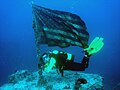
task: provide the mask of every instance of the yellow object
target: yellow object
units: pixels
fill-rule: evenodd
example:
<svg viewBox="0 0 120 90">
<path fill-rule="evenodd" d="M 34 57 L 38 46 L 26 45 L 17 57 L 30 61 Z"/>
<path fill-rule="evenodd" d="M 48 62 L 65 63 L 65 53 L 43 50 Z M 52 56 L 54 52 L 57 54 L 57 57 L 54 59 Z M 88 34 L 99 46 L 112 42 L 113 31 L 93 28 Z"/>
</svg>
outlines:
<svg viewBox="0 0 120 90">
<path fill-rule="evenodd" d="M 45 66 L 45 70 L 44 68 L 45 72 L 50 72 L 55 65 L 56 61 L 54 58 L 51 58 L 49 64 L 48 62 Z"/>
<path fill-rule="evenodd" d="M 72 56 L 72 54 L 68 53 L 67 54 L 67 60 L 71 60 Z"/>
<path fill-rule="evenodd" d="M 94 54 L 101 50 L 104 45 L 103 40 L 103 38 L 96 37 L 91 43 L 88 48 L 84 49 L 84 51 L 85 51 L 90 55 Z"/>
</svg>

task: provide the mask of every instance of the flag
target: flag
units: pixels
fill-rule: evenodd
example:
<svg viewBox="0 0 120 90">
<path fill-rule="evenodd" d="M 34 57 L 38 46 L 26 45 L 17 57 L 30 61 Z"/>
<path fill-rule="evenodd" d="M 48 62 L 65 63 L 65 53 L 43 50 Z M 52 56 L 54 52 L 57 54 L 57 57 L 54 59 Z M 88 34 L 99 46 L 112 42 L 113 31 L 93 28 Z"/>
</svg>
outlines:
<svg viewBox="0 0 120 90">
<path fill-rule="evenodd" d="M 33 12 L 33 27 L 35 34 L 36 43 L 37 45 L 46 44 L 49 46 L 57 46 L 63 48 L 71 46 L 78 46 L 83 48 L 87 48 L 88 46 L 89 33 L 88 32 L 86 26 L 84 22 L 78 15 L 70 13 L 71 12 L 66 12 L 62 11 L 54 10 L 46 8 L 36 5 L 33 4 L 32 6 Z"/>
</svg>

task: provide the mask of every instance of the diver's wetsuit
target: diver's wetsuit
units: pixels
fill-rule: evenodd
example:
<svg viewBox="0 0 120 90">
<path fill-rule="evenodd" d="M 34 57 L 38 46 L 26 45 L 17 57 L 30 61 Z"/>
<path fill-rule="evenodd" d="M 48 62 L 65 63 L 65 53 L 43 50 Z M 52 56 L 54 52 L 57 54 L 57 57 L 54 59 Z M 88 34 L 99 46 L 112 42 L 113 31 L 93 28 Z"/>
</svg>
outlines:
<svg viewBox="0 0 120 90">
<path fill-rule="evenodd" d="M 67 53 L 63 52 L 61 54 L 60 50 L 58 54 L 51 53 L 50 55 L 50 59 L 52 56 L 56 61 L 56 65 L 55 65 L 59 70 L 63 77 L 63 70 L 67 70 L 80 71 L 84 71 L 86 67 L 87 69 L 89 61 L 89 57 L 87 57 L 87 55 L 84 56 L 81 63 L 74 62 L 74 56 L 73 54 L 71 60 L 67 60 Z"/>
</svg>

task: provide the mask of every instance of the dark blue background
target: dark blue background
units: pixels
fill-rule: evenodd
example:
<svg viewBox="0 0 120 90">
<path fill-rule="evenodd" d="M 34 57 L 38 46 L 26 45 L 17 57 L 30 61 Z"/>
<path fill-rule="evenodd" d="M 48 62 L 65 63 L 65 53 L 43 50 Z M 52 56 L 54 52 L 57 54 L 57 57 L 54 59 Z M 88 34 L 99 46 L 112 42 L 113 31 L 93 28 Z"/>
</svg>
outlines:
<svg viewBox="0 0 120 90">
<path fill-rule="evenodd" d="M 90 38 L 89 43 L 97 36 L 104 37 L 104 42 L 105 44 L 102 50 L 98 53 L 92 56 L 91 58 L 89 68 L 84 72 L 98 74 L 104 77 L 104 80 L 105 90 L 109 90 L 115 86 L 116 84 L 120 82 L 120 48 L 119 49 L 120 43 L 120 35 L 119 37 L 120 31 L 120 7 L 119 5 L 120 1 L 118 0 L 65 0 L 36 0 L 35 3 L 39 5 L 53 9 L 71 12 L 76 14 L 80 16 L 85 22 L 87 26 L 88 30 L 90 34 Z M 36 48 L 35 43 L 34 35 L 34 31 L 32 28 L 32 15 L 31 0 L 1 0 L 0 3 L 0 83 L 1 85 L 7 81 L 8 74 L 9 75 L 13 73 L 17 70 L 23 69 L 27 69 L 31 71 L 33 71 L 37 70 Z M 72 53 L 76 54 L 77 58 L 75 59 L 80 59 L 78 55 L 83 56 L 83 54 L 81 54 L 81 49 L 78 47 L 72 47 L 68 49 L 65 49 L 71 53 Z M 40 48 L 42 49 L 42 50 L 47 48 L 43 46 Z"/>
</svg>

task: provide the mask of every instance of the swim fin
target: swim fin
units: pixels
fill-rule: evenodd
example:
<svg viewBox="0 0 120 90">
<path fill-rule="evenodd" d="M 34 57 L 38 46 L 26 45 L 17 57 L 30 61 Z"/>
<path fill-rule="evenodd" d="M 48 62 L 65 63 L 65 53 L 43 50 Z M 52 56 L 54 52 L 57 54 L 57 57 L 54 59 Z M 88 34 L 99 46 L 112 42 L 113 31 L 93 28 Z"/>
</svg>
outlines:
<svg viewBox="0 0 120 90">
<path fill-rule="evenodd" d="M 95 37 L 95 38 L 91 43 L 88 48 L 84 49 L 84 51 L 85 51 L 90 55 L 94 54 L 101 50 L 104 45 L 103 40 L 103 38 L 97 37 Z"/>
</svg>

